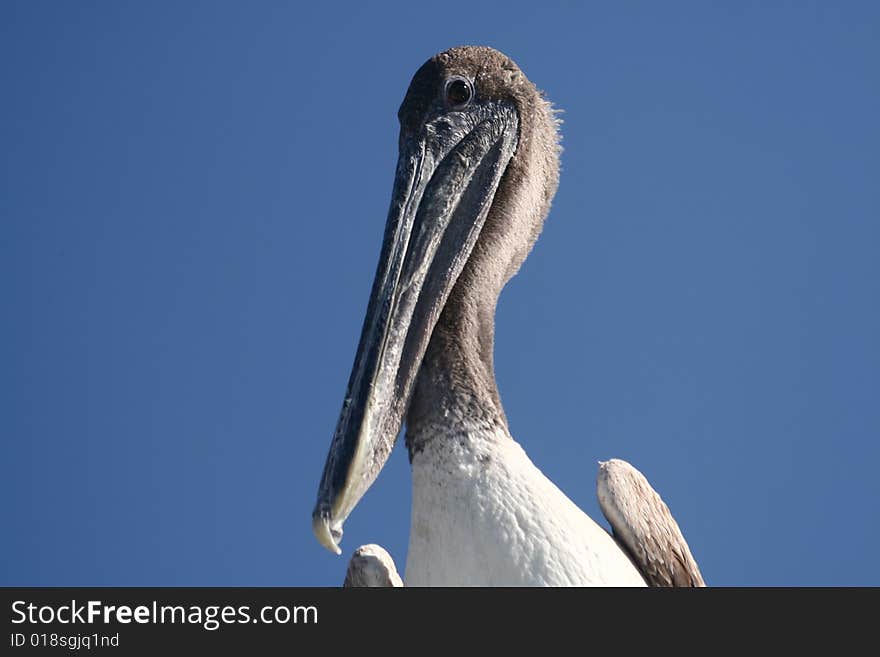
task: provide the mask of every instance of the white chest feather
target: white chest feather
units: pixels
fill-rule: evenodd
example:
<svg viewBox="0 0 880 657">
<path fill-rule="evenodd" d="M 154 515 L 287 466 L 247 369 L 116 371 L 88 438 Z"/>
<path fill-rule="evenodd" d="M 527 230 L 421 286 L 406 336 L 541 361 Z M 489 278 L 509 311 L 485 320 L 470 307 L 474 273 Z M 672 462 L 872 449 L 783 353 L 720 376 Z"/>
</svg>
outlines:
<svg viewBox="0 0 880 657">
<path fill-rule="evenodd" d="M 410 538 L 405 575 L 406 586 L 542 586 L 644 586 L 642 577 L 615 541 L 538 470 L 518 444 L 505 435 L 474 432 L 465 439 L 440 435 L 412 458 L 413 500 Z"/>
</svg>

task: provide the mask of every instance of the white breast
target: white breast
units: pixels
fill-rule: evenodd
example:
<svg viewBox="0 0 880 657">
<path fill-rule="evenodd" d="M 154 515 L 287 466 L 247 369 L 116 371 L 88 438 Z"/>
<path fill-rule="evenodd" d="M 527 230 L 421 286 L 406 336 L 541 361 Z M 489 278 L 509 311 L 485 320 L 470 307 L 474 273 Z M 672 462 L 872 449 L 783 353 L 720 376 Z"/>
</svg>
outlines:
<svg viewBox="0 0 880 657">
<path fill-rule="evenodd" d="M 642 577 L 615 541 L 537 469 L 519 445 L 500 430 L 493 433 L 471 432 L 466 437 L 438 436 L 412 457 L 413 499 L 410 540 L 405 573 L 406 586 L 542 586 L 644 586 Z"/>
</svg>

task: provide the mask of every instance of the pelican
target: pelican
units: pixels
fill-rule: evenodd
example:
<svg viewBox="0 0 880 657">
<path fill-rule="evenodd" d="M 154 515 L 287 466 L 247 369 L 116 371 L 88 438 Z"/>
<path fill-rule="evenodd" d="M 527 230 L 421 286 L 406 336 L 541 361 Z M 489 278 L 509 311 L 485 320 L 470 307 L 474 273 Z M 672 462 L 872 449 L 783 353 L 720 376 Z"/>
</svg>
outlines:
<svg viewBox="0 0 880 657">
<path fill-rule="evenodd" d="M 411 527 L 404 579 L 406 586 L 589 585 L 635 586 L 680 582 L 699 573 L 676 523 L 643 476 L 622 460 L 600 466 L 598 496 L 615 535 L 603 530 L 536 467 L 510 433 L 493 372 L 494 313 L 501 290 L 519 268 L 538 237 L 559 182 L 559 124 L 551 105 L 509 57 L 488 47 L 456 47 L 432 57 L 415 73 L 398 113 L 400 123 L 399 156 L 381 254 L 345 398 L 326 461 L 313 514 L 313 531 L 321 544 L 339 555 L 344 522 L 383 468 L 403 425 L 412 472 Z M 378 581 L 396 568 L 385 552 L 355 555 L 352 581 Z M 382 572 L 359 580 L 356 573 L 376 568 Z"/>
</svg>

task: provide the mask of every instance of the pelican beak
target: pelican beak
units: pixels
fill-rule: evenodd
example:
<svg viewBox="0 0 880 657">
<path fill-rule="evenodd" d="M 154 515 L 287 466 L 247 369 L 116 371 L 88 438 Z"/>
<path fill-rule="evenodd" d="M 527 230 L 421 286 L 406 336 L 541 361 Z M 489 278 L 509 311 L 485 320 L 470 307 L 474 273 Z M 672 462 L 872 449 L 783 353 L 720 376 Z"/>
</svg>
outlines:
<svg viewBox="0 0 880 657">
<path fill-rule="evenodd" d="M 398 437 L 417 374 L 436 321 L 477 240 L 500 181 L 517 146 L 518 120 L 513 104 L 502 101 L 484 101 L 460 111 L 444 112 L 424 124 L 418 134 L 401 134 L 399 158 L 381 254 L 354 363 L 340 415 L 325 464 L 313 516 L 313 531 L 321 544 L 339 555 L 343 522 L 379 474 Z"/>
</svg>

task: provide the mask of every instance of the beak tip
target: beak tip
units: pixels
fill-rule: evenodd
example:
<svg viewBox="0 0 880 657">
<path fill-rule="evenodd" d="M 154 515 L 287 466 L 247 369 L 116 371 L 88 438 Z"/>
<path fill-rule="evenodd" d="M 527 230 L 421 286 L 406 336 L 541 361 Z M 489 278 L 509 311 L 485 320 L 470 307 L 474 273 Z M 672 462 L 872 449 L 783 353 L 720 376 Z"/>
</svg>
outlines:
<svg viewBox="0 0 880 657">
<path fill-rule="evenodd" d="M 343 535 L 342 522 L 334 522 L 331 527 L 330 511 L 318 508 L 313 514 L 312 523 L 313 533 L 321 545 L 338 556 L 342 553 L 339 543 Z"/>
</svg>

